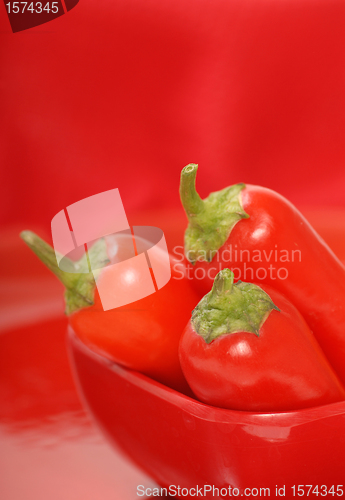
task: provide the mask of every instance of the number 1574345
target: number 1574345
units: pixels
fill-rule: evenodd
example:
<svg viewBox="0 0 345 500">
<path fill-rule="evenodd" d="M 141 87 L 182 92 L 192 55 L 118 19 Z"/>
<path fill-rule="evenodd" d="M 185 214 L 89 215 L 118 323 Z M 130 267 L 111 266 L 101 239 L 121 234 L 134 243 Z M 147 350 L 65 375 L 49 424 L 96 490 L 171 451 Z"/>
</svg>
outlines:
<svg viewBox="0 0 345 500">
<path fill-rule="evenodd" d="M 44 3 L 40 2 L 35 2 L 13 1 L 6 4 L 8 14 L 14 14 L 27 12 L 36 13 L 51 13 L 55 14 L 59 12 L 59 5 L 56 1 Z"/>
</svg>

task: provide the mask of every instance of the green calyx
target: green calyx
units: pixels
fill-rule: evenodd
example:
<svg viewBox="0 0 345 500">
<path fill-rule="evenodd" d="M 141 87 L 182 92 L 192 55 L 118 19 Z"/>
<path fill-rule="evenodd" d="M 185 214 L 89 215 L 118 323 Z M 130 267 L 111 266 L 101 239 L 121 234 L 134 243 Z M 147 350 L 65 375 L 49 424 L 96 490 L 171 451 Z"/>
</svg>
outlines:
<svg viewBox="0 0 345 500">
<path fill-rule="evenodd" d="M 234 273 L 229 269 L 224 269 L 216 275 L 212 289 L 199 303 L 193 311 L 192 316 L 192 324 L 195 331 L 209 344 L 221 335 L 239 332 L 245 332 L 252 333 L 258 336 L 261 327 L 273 309 L 279 311 L 272 301 L 268 294 L 256 285 L 239 281 L 234 284 Z"/>
<path fill-rule="evenodd" d="M 189 164 L 181 171 L 180 193 L 181 201 L 187 215 L 189 223 L 185 233 L 185 253 L 188 260 L 193 264 L 197 261 L 206 261 L 211 262 L 218 249 L 225 243 L 236 223 L 240 220 L 249 216 L 242 208 L 240 195 L 242 190 L 245 188 L 245 184 L 241 183 L 228 187 L 220 191 L 212 193 L 206 198 L 203 201 L 198 194 L 195 187 L 196 176 L 198 165 L 194 164 Z"/>
<path fill-rule="evenodd" d="M 64 267 L 70 268 L 72 272 L 67 272 L 60 269 L 58 265 L 54 249 L 48 244 L 34 233 L 30 231 L 24 231 L 19 235 L 29 247 L 38 257 L 56 276 L 61 281 L 65 287 L 65 295 L 64 295 L 66 307 L 65 311 L 68 316 L 80 309 L 93 305 L 94 301 L 95 280 L 92 272 L 89 272 L 89 268 L 88 259 L 95 263 L 101 262 L 104 264 L 109 262 L 106 252 L 106 244 L 103 238 L 98 240 L 91 248 L 88 252 L 89 255 L 84 254 L 82 258 L 76 262 L 64 257 Z"/>
</svg>

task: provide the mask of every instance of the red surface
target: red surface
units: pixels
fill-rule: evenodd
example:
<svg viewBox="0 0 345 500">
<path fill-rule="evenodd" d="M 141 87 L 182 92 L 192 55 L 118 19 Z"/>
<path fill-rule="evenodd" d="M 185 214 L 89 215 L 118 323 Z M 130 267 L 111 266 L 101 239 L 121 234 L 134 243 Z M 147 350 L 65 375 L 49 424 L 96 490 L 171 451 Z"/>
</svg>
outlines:
<svg viewBox="0 0 345 500">
<path fill-rule="evenodd" d="M 18 230 L 14 228 L 1 234 L 0 243 L 0 316 L 1 324 L 0 347 L 0 431 L 1 435 L 0 468 L 0 497 L 9 500 L 80 500 L 110 499 L 131 500 L 136 497 L 137 484 L 153 485 L 152 480 L 131 465 L 116 451 L 91 422 L 80 403 L 73 382 L 66 351 L 66 321 L 63 314 L 62 288 L 18 237 Z M 303 211 L 312 223 L 331 245 L 341 259 L 345 261 L 345 240 L 341 237 L 345 227 L 345 211 L 315 211 Z M 165 211 L 128 215 L 133 224 L 152 224 L 164 229 L 170 251 L 181 242 L 185 220 L 181 212 Z M 277 457 L 279 450 L 275 443 L 272 447 L 273 458 Z M 344 479 L 341 474 L 337 481 L 341 483 Z M 305 448 L 311 446 L 306 439 Z M 324 427 L 329 429 L 326 421 Z"/>
<path fill-rule="evenodd" d="M 71 11 L 48 24 L 15 34 L 11 32 L 4 6 L 0 11 L 0 31 L 2 80 L 1 145 L 2 161 L 0 209 L 2 223 L 42 224 L 48 230 L 51 218 L 64 207 L 85 197 L 113 188 L 119 187 L 126 209 L 138 209 L 178 205 L 177 187 L 180 169 L 189 162 L 200 163 L 199 187 L 201 195 L 239 181 L 267 186 L 277 190 L 299 205 L 345 206 L 344 134 L 345 130 L 344 70 L 345 60 L 345 3 L 341 0 L 115 0 L 106 0 L 99 4 L 92 0 L 82 0 Z"/>
</svg>

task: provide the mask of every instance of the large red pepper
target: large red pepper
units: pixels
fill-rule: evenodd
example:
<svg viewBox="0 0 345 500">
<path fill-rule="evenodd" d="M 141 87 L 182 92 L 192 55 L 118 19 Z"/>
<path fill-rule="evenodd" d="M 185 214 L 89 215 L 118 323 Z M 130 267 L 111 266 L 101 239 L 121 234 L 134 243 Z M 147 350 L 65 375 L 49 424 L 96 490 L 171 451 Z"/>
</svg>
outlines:
<svg viewBox="0 0 345 500">
<path fill-rule="evenodd" d="M 299 312 L 285 297 L 266 285 L 262 287 L 253 284 L 241 282 L 233 283 L 233 273 L 228 269 L 224 269 L 217 275 L 211 292 L 204 297 L 193 311 L 192 318 L 182 336 L 179 350 L 182 369 L 190 386 L 197 397 L 202 401 L 211 405 L 230 409 L 265 412 L 286 411 L 328 404 L 345 399 L 345 391 L 305 321 Z"/>
<path fill-rule="evenodd" d="M 58 267 L 54 250 L 46 243 L 33 233 L 25 230 L 21 235 L 27 244 L 60 280 L 65 286 L 66 311 L 71 326 L 79 338 L 89 347 L 100 354 L 124 366 L 141 372 L 166 385 L 182 392 L 189 393 L 189 388 L 182 373 L 178 357 L 178 345 L 181 334 L 190 316 L 190 312 L 195 306 L 199 299 L 188 280 L 183 275 L 185 269 L 170 256 L 172 277 L 165 286 L 149 296 L 123 306 L 105 311 L 104 312 L 92 273 L 66 273 Z M 112 236 L 113 247 L 110 253 L 108 248 L 106 257 L 111 263 L 131 257 L 133 249 L 132 235 L 118 237 Z M 117 293 L 127 293 L 133 284 L 133 279 L 128 280 L 125 276 L 117 276 L 117 284 L 123 288 Z M 100 272 L 99 278 L 105 277 L 112 267 L 104 267 Z M 127 266 L 125 272 L 127 276 L 131 269 Z M 85 264 L 81 261 L 77 264 L 81 267 Z M 96 252 L 102 252 L 102 248 L 97 248 Z M 102 247 L 101 240 L 97 244 Z M 133 275 L 138 271 L 134 268 Z"/>
<path fill-rule="evenodd" d="M 224 267 L 229 267 L 235 272 L 235 279 L 268 284 L 284 294 L 300 310 L 339 377 L 345 384 L 345 268 L 331 250 L 296 208 L 282 196 L 272 190 L 253 185 L 237 184 L 211 194 L 204 201 L 200 198 L 195 189 L 197 165 L 191 164 L 183 169 L 181 176 L 181 199 L 189 220 L 189 224 L 185 234 L 185 253 L 191 265 L 191 271 L 196 285 L 204 294 L 210 289 L 216 273 Z"/>
</svg>

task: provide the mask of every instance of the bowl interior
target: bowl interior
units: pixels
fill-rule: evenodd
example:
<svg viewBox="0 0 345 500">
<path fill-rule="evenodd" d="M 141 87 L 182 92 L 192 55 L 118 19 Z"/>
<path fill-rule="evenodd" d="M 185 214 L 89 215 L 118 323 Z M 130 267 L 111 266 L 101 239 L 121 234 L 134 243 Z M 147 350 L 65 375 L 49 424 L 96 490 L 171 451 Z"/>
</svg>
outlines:
<svg viewBox="0 0 345 500">
<path fill-rule="evenodd" d="M 292 412 L 276 413 L 255 413 L 226 410 L 208 406 L 163 385 L 139 373 L 123 368 L 96 354 L 79 341 L 73 331 L 69 329 L 68 342 L 72 368 L 81 396 L 98 423 L 112 442 L 123 451 L 162 486 L 177 485 L 192 487 L 198 484 L 210 484 L 219 487 L 232 487 L 243 488 L 261 485 L 274 489 L 279 482 L 289 488 L 296 484 L 334 484 L 340 481 L 342 476 L 342 465 L 345 455 L 345 402 Z"/>
</svg>

